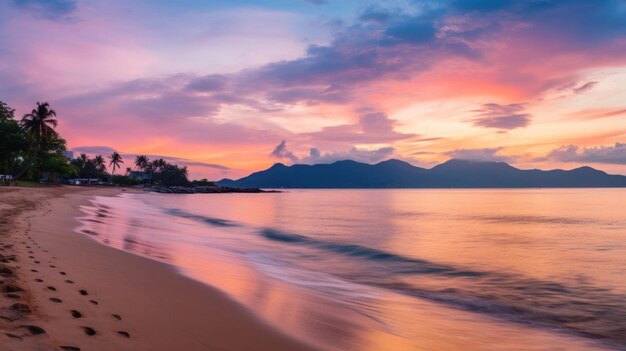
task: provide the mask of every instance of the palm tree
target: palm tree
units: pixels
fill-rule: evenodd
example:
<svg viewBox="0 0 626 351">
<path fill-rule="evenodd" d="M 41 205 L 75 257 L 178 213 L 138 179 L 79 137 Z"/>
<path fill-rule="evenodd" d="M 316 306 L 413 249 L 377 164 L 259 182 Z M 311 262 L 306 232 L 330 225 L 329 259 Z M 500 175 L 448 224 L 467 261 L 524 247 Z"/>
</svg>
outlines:
<svg viewBox="0 0 626 351">
<path fill-rule="evenodd" d="M 97 170 L 98 171 L 102 173 L 105 171 L 106 167 L 106 163 L 104 159 L 101 155 L 97 155 L 94 159 L 94 163 Z"/>
<path fill-rule="evenodd" d="M 81 153 L 79 156 L 80 161 L 83 166 L 86 164 L 89 158 L 88 157 L 85 153 Z"/>
<path fill-rule="evenodd" d="M 37 108 L 32 110 L 30 114 L 24 115 L 21 121 L 22 128 L 32 137 L 38 148 L 43 144 L 52 140 L 53 138 L 58 136 L 58 134 L 54 129 L 57 125 L 56 112 L 52 110 L 47 102 L 43 103 L 37 102 Z"/>
<path fill-rule="evenodd" d="M 80 166 L 80 170 L 81 176 L 85 177 L 85 171 L 89 160 L 88 156 L 84 153 L 81 153 L 78 158 Z"/>
<path fill-rule="evenodd" d="M 29 170 L 31 166 L 35 163 L 41 150 L 49 143 L 58 137 L 58 133 L 54 129 L 57 125 L 56 112 L 52 110 L 47 102 L 41 103 L 37 101 L 37 108 L 33 109 L 30 114 L 24 115 L 20 122 L 21 128 L 30 136 L 32 149 L 31 150 L 31 154 L 26 161 L 23 169 L 14 176 L 18 179 Z"/>
<path fill-rule="evenodd" d="M 157 160 L 154 160 L 151 164 L 154 172 L 157 173 L 163 169 L 167 164 L 167 162 L 163 159 L 161 158 Z"/>
<path fill-rule="evenodd" d="M 110 161 L 109 166 L 113 167 L 112 168 L 112 175 L 114 175 L 116 168 L 120 168 L 120 164 L 124 163 L 120 154 L 116 152 L 112 152 L 114 153 L 110 156 L 109 157 Z"/>
<path fill-rule="evenodd" d="M 147 167 L 148 167 L 149 161 L 148 157 L 144 155 L 137 155 L 134 163 L 136 168 L 143 170 L 141 171 L 146 171 Z"/>
</svg>

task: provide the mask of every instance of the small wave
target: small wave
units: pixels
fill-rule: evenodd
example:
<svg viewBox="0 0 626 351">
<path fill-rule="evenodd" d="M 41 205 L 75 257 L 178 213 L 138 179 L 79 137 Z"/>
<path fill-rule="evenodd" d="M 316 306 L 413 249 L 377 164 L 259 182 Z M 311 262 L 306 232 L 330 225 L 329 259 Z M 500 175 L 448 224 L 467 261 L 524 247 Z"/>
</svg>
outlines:
<svg viewBox="0 0 626 351">
<path fill-rule="evenodd" d="M 353 244 L 349 244 L 337 243 L 319 240 L 304 236 L 295 234 L 289 234 L 272 229 L 263 229 L 259 233 L 267 239 L 286 243 L 303 245 L 343 255 L 378 261 L 390 261 L 402 263 L 409 263 L 414 264 L 401 272 L 408 274 L 438 274 L 446 276 L 467 277 L 482 276 L 483 272 L 468 270 L 461 270 L 451 266 L 443 265 L 430 262 L 426 260 L 411 258 L 364 246 Z"/>
<path fill-rule="evenodd" d="M 596 222 L 595 220 L 584 218 L 561 217 L 530 215 L 501 215 L 497 216 L 479 215 L 471 216 L 467 218 L 482 220 L 487 222 L 500 223 L 525 223 L 548 224 L 577 225 Z"/>
<path fill-rule="evenodd" d="M 290 233 L 270 228 L 244 232 L 253 233 L 271 242 L 309 249 L 318 250 L 313 259 L 321 261 L 327 258 L 333 260 L 339 257 L 360 262 L 347 263 L 349 267 L 359 266 L 358 270 L 351 270 L 344 274 L 340 265 L 334 269 L 333 275 L 353 284 L 384 289 L 405 295 L 440 303 L 452 307 L 531 326 L 545 327 L 594 339 L 600 339 L 619 347 L 626 347 L 626 296 L 615 294 L 607 289 L 598 288 L 586 283 L 567 283 L 533 279 L 509 272 L 485 271 L 427 261 L 357 244 L 327 241 L 303 235 Z M 223 219 L 196 215 L 176 209 L 167 209 L 167 214 L 190 219 L 209 225 L 220 227 L 245 227 L 245 225 Z M 520 216 L 501 216 L 497 217 L 480 217 L 480 219 L 490 221 L 527 222 L 575 224 L 581 221 L 550 217 Z M 288 278 L 317 289 L 328 289 L 324 282 L 314 282 L 290 273 Z M 433 281 L 437 281 L 437 288 L 430 285 Z M 419 275 L 433 277 L 429 280 Z M 293 266 L 299 263 L 290 261 Z M 274 271 L 272 275 L 281 276 Z"/>
<path fill-rule="evenodd" d="M 267 239 L 293 245 L 299 245 L 346 257 L 361 259 L 370 262 L 369 266 L 364 264 L 358 273 L 352 273 L 340 277 L 354 283 L 381 288 L 402 294 L 432 301 L 472 312 L 481 313 L 515 322 L 533 326 L 543 326 L 595 339 L 602 339 L 610 343 L 626 347 L 626 296 L 613 293 L 609 290 L 588 285 L 567 285 L 563 283 L 533 279 L 507 272 L 479 271 L 431 262 L 426 260 L 411 258 L 359 245 L 328 242 L 301 235 L 285 233 L 272 229 L 262 229 L 259 233 Z M 426 275 L 447 279 L 439 283 L 447 286 L 438 289 L 422 286 L 422 278 L 406 281 L 406 275 Z"/>
<path fill-rule="evenodd" d="M 240 226 L 236 223 L 228 220 L 217 218 L 197 215 L 193 214 L 177 209 L 166 209 L 166 213 L 171 214 L 169 215 L 185 218 L 194 220 L 206 223 L 214 226 L 223 227 L 231 227 Z"/>
</svg>

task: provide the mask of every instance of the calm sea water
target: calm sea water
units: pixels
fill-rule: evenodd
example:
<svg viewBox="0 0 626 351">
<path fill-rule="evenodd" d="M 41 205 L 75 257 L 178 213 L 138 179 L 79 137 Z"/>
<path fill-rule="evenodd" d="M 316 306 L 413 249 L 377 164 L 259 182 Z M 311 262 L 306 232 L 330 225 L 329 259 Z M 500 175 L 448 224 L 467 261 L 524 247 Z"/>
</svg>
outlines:
<svg viewBox="0 0 626 351">
<path fill-rule="evenodd" d="M 194 195 L 128 194 L 114 198 L 96 198 L 84 210 L 80 232 L 111 246 L 172 264 L 183 274 L 216 287 L 286 333 L 331 350 L 626 350 L 626 189 L 560 189 L 502 190 L 297 190 L 274 194 L 202 194 Z"/>
</svg>

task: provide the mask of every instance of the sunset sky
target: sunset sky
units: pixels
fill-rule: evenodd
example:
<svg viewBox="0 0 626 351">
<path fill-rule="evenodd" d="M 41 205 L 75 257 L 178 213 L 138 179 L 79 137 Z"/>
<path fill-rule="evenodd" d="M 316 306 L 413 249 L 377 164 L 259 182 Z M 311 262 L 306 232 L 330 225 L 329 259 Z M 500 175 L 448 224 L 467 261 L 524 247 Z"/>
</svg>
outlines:
<svg viewBox="0 0 626 351">
<path fill-rule="evenodd" d="M 73 151 L 109 155 L 114 149 L 125 156 L 128 167 L 134 154 L 147 154 L 190 166 L 191 178 L 237 178 L 275 163 L 325 163 L 344 158 L 372 163 L 395 157 L 425 168 L 454 157 L 504 161 L 521 168 L 573 168 L 586 164 L 614 173 L 626 174 L 626 0 L 412 0 L 364 1 L 340 0 L 207 1 L 165 0 L 0 0 L 0 99 L 17 109 L 18 116 L 30 111 L 37 101 L 48 101 L 58 114 L 60 131 Z"/>
</svg>

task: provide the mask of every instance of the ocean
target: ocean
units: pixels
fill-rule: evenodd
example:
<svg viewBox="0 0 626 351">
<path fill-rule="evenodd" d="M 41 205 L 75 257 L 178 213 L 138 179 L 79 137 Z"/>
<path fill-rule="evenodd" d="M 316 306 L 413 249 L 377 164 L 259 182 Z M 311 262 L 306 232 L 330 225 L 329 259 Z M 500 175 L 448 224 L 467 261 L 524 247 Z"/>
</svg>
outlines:
<svg viewBox="0 0 626 351">
<path fill-rule="evenodd" d="M 127 194 L 117 197 L 96 197 L 82 209 L 84 214 L 77 232 L 121 250 L 168 263 L 182 274 L 218 289 L 281 331 L 327 350 L 626 350 L 626 189 L 480 189 L 404 190 L 291 190 L 281 193 L 243 194 Z"/>
</svg>

